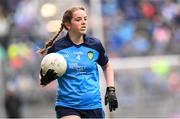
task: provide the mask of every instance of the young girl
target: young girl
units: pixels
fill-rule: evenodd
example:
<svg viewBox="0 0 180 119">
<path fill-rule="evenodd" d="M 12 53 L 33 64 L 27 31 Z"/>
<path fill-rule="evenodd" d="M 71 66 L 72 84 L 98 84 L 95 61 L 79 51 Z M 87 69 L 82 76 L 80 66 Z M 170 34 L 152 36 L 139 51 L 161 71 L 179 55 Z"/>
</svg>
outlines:
<svg viewBox="0 0 180 119">
<path fill-rule="evenodd" d="M 68 62 L 68 66 L 66 72 L 63 76 L 59 77 L 56 74 L 53 69 L 49 69 L 45 75 L 42 74 L 42 70 L 40 71 L 41 77 L 40 82 L 41 80 L 41 85 L 45 86 L 57 78 L 58 83 L 57 96 L 55 104 L 55 108 L 57 116 L 57 118 L 104 118 L 104 112 L 102 108 L 100 90 L 99 81 L 99 77 L 97 63 L 103 68 L 105 74 L 107 85 L 106 93 L 105 98 L 105 105 L 109 104 L 109 108 L 111 112 L 117 108 L 118 108 L 118 103 L 115 92 L 114 81 L 114 75 L 112 67 L 103 47 L 100 40 L 86 35 L 87 25 L 87 14 L 84 7 L 72 7 L 65 12 L 63 16 L 62 23 L 59 32 L 54 36 L 52 40 L 51 40 L 46 43 L 45 48 L 39 50 L 39 53 L 43 55 L 54 52 L 62 54 Z M 64 27 L 67 31 L 67 35 L 61 38 L 62 39 L 57 39 Z"/>
</svg>

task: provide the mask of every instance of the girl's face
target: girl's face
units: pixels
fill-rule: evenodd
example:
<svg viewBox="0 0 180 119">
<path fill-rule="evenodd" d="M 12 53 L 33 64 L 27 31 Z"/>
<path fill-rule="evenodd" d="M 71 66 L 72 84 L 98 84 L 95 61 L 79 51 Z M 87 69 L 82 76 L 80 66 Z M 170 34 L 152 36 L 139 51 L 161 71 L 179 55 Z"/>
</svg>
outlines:
<svg viewBox="0 0 180 119">
<path fill-rule="evenodd" d="M 83 10 L 78 10 L 74 12 L 73 15 L 71 22 L 68 26 L 69 32 L 75 33 L 76 34 L 80 34 L 81 35 L 86 33 L 87 27 L 87 15 L 85 11 Z"/>
</svg>

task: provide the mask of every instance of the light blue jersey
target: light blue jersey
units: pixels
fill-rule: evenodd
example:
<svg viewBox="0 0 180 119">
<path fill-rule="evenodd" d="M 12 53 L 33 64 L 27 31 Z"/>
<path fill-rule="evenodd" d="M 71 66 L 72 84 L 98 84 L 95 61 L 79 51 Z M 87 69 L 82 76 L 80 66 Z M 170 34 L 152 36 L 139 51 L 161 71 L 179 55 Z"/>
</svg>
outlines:
<svg viewBox="0 0 180 119">
<path fill-rule="evenodd" d="M 100 41 L 94 38 L 84 35 L 84 43 L 83 43 L 79 45 L 75 45 L 69 38 L 68 33 L 66 36 L 62 38 L 55 42 L 53 46 L 48 50 L 48 53 L 55 52 L 59 53 L 63 55 L 67 61 L 68 64 L 66 72 L 63 76 L 58 79 L 58 83 L 59 85 L 57 91 L 56 107 L 57 106 L 61 106 L 68 107 L 76 109 L 85 109 L 83 110 L 102 108 L 100 91 L 99 78 L 97 63 L 102 66 L 106 65 L 107 61 L 108 63 L 108 58 L 102 45 Z"/>
</svg>

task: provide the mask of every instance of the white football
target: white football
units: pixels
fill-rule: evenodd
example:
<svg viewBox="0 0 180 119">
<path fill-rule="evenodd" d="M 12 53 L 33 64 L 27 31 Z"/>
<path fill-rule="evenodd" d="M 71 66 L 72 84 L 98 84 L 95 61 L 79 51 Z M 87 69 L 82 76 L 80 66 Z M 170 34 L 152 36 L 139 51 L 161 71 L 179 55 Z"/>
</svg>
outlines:
<svg viewBox="0 0 180 119">
<path fill-rule="evenodd" d="M 49 53 L 51 54 L 46 54 L 48 55 L 44 56 L 41 62 L 41 68 L 44 75 L 48 70 L 48 69 L 52 69 L 59 75 L 57 76 L 61 76 L 66 72 L 67 66 L 67 62 L 63 55 L 62 55 L 58 53 Z"/>
</svg>

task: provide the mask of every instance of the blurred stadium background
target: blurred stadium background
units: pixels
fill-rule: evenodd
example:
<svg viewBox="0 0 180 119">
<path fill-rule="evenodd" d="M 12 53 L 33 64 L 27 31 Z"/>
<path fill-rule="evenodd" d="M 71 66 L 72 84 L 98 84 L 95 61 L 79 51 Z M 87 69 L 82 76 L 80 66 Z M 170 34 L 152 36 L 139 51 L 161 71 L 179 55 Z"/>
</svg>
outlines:
<svg viewBox="0 0 180 119">
<path fill-rule="evenodd" d="M 101 39 L 112 62 L 115 70 L 115 77 L 119 107 L 116 112 L 108 113 L 107 107 L 104 107 L 108 117 L 115 118 L 138 118 L 142 117 L 147 118 L 167 118 L 180 117 L 180 43 L 180 0 L 1 0 L 0 3 L 0 118 L 7 118 L 5 102 L 15 99 L 11 96 L 16 96 L 20 98 L 20 103 L 15 102 L 11 104 L 18 111 L 18 104 L 21 108 L 21 114 L 23 118 L 55 118 L 54 106 L 56 83 L 54 82 L 44 88 L 40 87 L 38 78 L 40 58 L 36 53 L 37 49 L 43 46 L 44 42 L 50 38 L 59 27 L 62 15 L 66 9 L 73 5 L 84 5 L 88 10 L 89 27 L 88 34 L 95 36 Z M 104 79 L 102 74 L 102 97 L 104 100 L 105 86 Z"/>
</svg>

